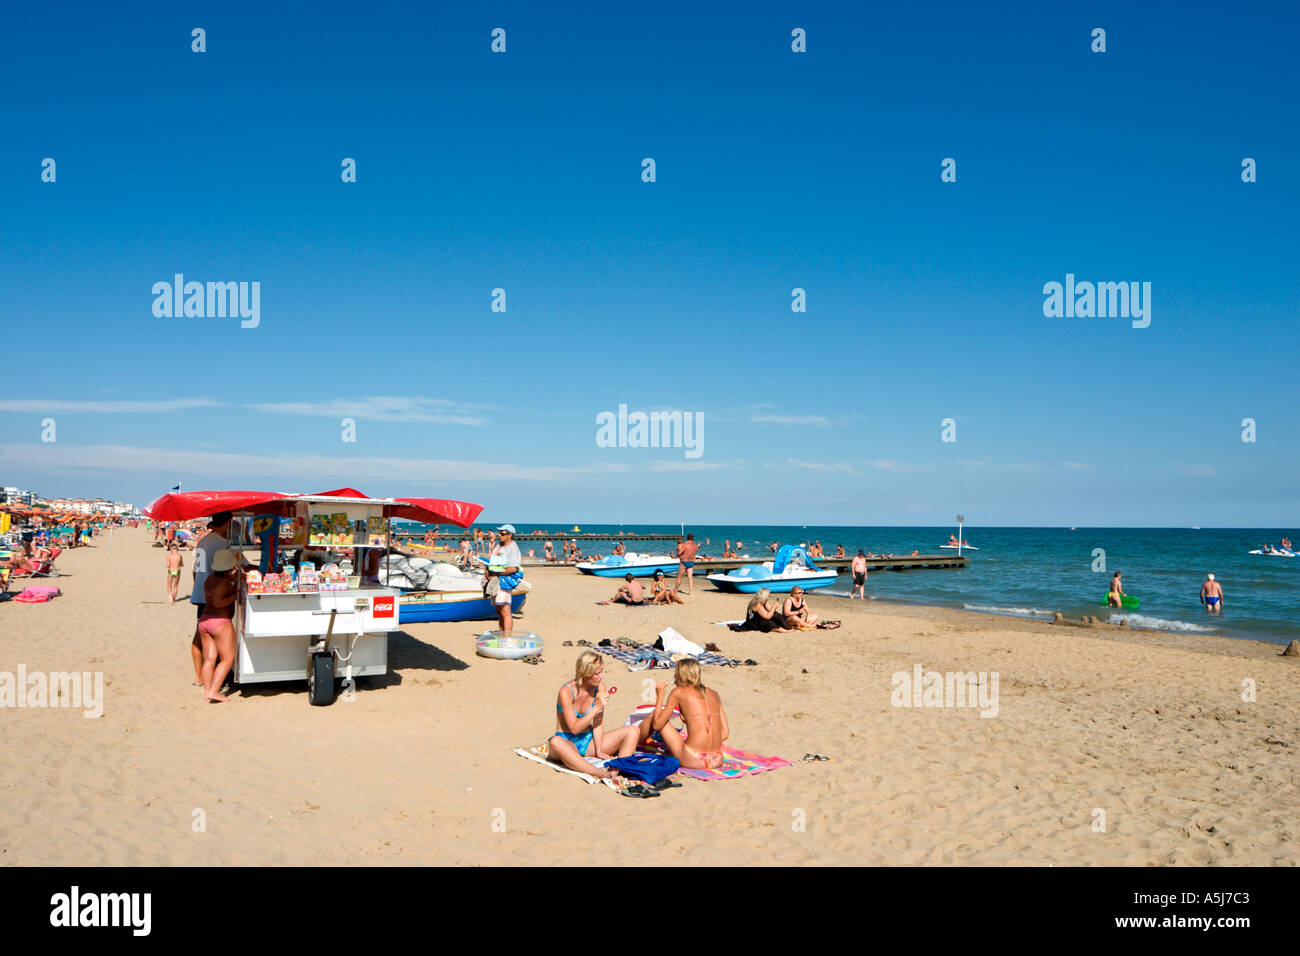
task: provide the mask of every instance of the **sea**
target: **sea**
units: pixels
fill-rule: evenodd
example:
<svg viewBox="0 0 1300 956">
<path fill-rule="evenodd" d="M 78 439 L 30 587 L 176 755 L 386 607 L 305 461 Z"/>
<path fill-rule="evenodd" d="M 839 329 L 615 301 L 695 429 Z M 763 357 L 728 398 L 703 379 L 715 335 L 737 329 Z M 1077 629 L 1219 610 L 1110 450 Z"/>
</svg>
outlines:
<svg viewBox="0 0 1300 956">
<path fill-rule="evenodd" d="M 993 615 L 1050 620 L 1056 610 L 1075 618 L 1086 614 L 1114 622 L 1127 618 L 1130 627 L 1261 640 L 1285 645 L 1300 635 L 1300 559 L 1248 554 L 1266 543 L 1276 546 L 1282 537 L 1300 540 L 1296 530 L 1274 529 L 1069 528 L 965 527 L 964 538 L 979 550 L 967 552 L 969 567 L 957 570 L 876 571 L 868 575 L 868 599 L 954 608 Z M 829 555 L 841 544 L 850 556 L 860 548 L 870 553 L 938 554 L 956 527 L 876 527 L 689 525 L 705 555 L 721 556 L 723 540 L 740 541 L 756 563 L 771 559 L 769 544 L 821 544 Z M 589 525 L 578 522 L 583 552 L 608 554 L 610 544 L 586 540 L 585 535 L 628 533 L 681 534 L 681 525 Z M 1110 579 L 1119 570 L 1127 593 L 1140 598 L 1140 609 L 1121 614 L 1103 605 Z M 1224 589 L 1224 611 L 1211 616 L 1200 603 L 1199 594 L 1207 573 L 1213 573 Z M 544 530 L 558 536 L 572 536 L 573 524 L 515 522 L 520 533 Z M 841 573 L 835 584 L 816 593 L 847 599 L 852 586 L 848 573 Z M 630 543 L 629 551 L 671 554 L 673 541 Z"/>
</svg>

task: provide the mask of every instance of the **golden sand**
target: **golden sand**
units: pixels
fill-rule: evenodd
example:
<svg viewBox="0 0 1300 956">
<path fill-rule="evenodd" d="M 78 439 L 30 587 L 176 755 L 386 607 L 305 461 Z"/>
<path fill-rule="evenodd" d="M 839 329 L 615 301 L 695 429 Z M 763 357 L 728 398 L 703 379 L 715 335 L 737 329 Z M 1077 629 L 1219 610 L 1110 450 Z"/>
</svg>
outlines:
<svg viewBox="0 0 1300 956">
<path fill-rule="evenodd" d="M 310 708 L 302 684 L 256 685 L 222 705 L 205 704 L 193 678 L 188 647 L 194 615 L 190 603 L 164 604 L 163 553 L 144 530 L 119 531 L 60 557 L 62 597 L 43 605 L 0 604 L 0 671 L 103 671 L 106 700 L 98 720 L 69 709 L 0 709 L 0 861 L 11 864 L 588 864 L 592 863 L 807 864 L 1296 864 L 1300 710 L 1295 659 L 1277 656 L 1278 647 L 1237 640 L 1093 632 L 965 613 L 810 596 L 814 611 L 844 621 L 841 629 L 779 635 L 735 634 L 710 622 L 742 617 L 745 599 L 698 587 L 687 605 L 638 609 L 597 605 L 617 584 L 557 568 L 528 569 L 535 588 L 520 625 L 546 639 L 545 662 L 538 666 L 475 657 L 476 624 L 412 624 L 390 638 L 390 676 L 361 684 L 354 701 Z M 728 711 L 734 747 L 796 760 L 795 766 L 738 780 L 686 783 L 654 800 L 630 800 L 517 757 L 511 748 L 541 743 L 553 732 L 556 689 L 571 676 L 576 651 L 561 642 L 626 636 L 647 642 L 669 624 L 699 644 L 714 640 L 729 657 L 758 659 L 758 667 L 704 669 Z M 983 719 L 976 708 L 891 707 L 891 677 L 920 665 L 926 670 L 998 673 L 998 716 Z M 647 677 L 611 660 L 606 679 L 619 687 L 607 719 L 618 724 L 639 699 Z M 1243 701 L 1243 681 L 1254 681 L 1255 701 Z M 830 762 L 801 762 L 808 752 L 832 756 Z M 180 593 L 188 594 L 190 553 Z"/>
</svg>

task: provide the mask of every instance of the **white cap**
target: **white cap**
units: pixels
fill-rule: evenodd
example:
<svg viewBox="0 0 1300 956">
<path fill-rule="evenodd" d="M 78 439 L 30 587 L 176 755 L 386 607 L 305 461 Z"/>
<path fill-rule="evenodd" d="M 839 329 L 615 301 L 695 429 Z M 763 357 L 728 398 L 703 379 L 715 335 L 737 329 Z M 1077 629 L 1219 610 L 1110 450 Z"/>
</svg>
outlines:
<svg viewBox="0 0 1300 956">
<path fill-rule="evenodd" d="M 497 531 L 510 533 L 513 535 L 516 533 L 513 525 L 509 524 L 503 524 L 496 529 Z"/>
</svg>

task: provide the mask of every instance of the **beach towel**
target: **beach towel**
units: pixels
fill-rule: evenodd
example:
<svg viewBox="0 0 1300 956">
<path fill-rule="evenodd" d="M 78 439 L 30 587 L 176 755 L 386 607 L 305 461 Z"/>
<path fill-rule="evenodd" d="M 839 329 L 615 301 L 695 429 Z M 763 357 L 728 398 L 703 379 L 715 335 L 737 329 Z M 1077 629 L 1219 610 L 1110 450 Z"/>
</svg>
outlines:
<svg viewBox="0 0 1300 956">
<path fill-rule="evenodd" d="M 675 666 L 671 654 L 648 645 L 639 645 L 635 648 L 616 645 L 614 646 L 597 646 L 593 649 L 630 665 L 636 664 L 643 659 L 655 661 L 652 666 L 656 668 L 671 668 Z M 694 656 L 702 665 L 736 666 L 741 663 L 715 653 L 705 652 Z"/>
<path fill-rule="evenodd" d="M 720 768 L 708 770 L 699 770 L 682 767 L 677 772 L 706 782 L 736 778 L 791 766 L 791 762 L 777 756 L 764 756 L 723 746 L 724 760 Z"/>
<path fill-rule="evenodd" d="M 49 601 L 52 597 L 57 596 L 61 593 L 59 587 L 45 586 L 30 586 L 12 599 L 20 603 L 43 603 Z"/>
<path fill-rule="evenodd" d="M 576 771 L 548 759 L 549 747 L 548 743 L 528 748 L 515 748 L 513 752 L 524 758 L 547 767 L 555 771 L 577 777 L 589 784 L 602 783 L 613 790 L 620 791 L 641 782 L 639 781 L 627 781 L 621 778 L 616 779 L 598 778 L 586 773 Z M 604 761 L 592 758 L 588 760 L 595 766 L 604 767 Z"/>
</svg>

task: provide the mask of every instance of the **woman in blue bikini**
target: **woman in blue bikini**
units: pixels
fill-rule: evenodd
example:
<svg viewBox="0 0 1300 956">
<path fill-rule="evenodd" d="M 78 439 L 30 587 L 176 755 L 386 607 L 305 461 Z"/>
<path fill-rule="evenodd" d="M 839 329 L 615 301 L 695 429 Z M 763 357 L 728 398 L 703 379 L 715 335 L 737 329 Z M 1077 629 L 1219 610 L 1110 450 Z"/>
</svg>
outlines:
<svg viewBox="0 0 1300 956">
<path fill-rule="evenodd" d="M 575 669 L 575 679 L 563 685 L 559 691 L 557 705 L 557 731 L 549 740 L 549 758 L 563 764 L 570 769 L 601 778 L 613 776 L 611 771 L 593 766 L 586 758 L 609 759 L 615 756 L 626 757 L 635 752 L 638 732 L 636 727 L 624 727 L 608 731 L 602 728 L 602 719 L 609 692 L 603 687 L 603 658 L 598 654 L 588 649 L 579 655 Z"/>
</svg>

